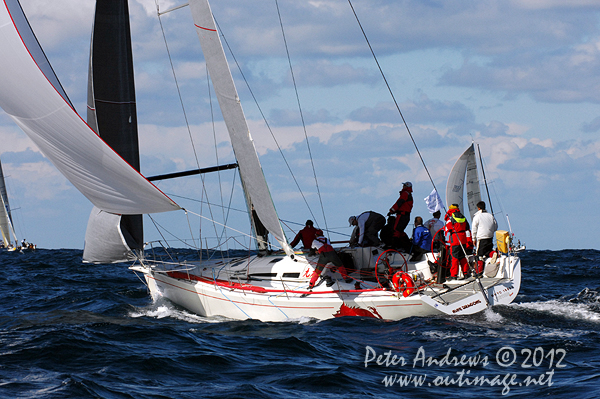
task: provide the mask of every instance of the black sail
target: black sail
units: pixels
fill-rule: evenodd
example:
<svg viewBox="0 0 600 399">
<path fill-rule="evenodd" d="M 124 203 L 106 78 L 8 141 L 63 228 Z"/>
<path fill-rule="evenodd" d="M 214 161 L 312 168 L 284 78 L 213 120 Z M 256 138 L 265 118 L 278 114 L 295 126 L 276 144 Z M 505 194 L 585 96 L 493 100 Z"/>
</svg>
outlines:
<svg viewBox="0 0 600 399">
<path fill-rule="evenodd" d="M 133 62 L 128 5 L 127 0 L 97 0 L 96 6 L 90 57 L 88 93 L 88 123 L 108 145 L 112 147 L 125 161 L 139 171 L 140 165 L 135 93 Z M 141 249 L 143 245 L 143 222 L 142 215 L 123 215 L 120 224 L 123 237 L 131 249 Z"/>
</svg>

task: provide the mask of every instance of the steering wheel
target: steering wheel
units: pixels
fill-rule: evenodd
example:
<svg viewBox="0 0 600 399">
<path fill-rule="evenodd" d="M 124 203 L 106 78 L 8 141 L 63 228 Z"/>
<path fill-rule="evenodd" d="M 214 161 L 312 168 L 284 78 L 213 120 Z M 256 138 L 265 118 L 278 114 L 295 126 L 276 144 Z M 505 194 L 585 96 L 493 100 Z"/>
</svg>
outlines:
<svg viewBox="0 0 600 399">
<path fill-rule="evenodd" d="M 403 254 L 398 251 L 394 249 L 388 249 L 380 254 L 376 262 L 375 269 L 375 275 L 378 283 L 383 289 L 383 286 L 380 281 L 379 278 L 378 265 L 379 267 L 380 262 L 387 266 L 387 270 L 386 270 L 385 274 L 389 280 L 394 273 L 394 272 L 400 270 L 398 269 L 403 269 L 403 271 L 407 272 L 407 261 Z M 393 268 L 390 263 L 390 255 L 394 253 L 398 254 L 403 258 L 403 264 L 399 267 Z"/>
</svg>

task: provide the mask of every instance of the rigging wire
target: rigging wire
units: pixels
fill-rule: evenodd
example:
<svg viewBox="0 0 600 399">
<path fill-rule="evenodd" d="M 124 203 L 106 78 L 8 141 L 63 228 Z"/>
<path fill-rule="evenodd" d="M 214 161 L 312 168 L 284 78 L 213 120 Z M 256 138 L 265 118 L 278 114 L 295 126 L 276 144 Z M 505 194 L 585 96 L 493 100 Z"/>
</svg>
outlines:
<svg viewBox="0 0 600 399">
<path fill-rule="evenodd" d="M 286 166 L 302 197 L 313 219 L 316 219 L 303 191 L 300 186 L 283 152 L 265 115 L 255 95 L 250 86 L 248 81 L 229 44 L 215 17 L 215 22 L 219 32 L 233 59 L 255 103 L 262 117 L 264 122 L 272 137 Z"/>
<path fill-rule="evenodd" d="M 487 179 L 485 173 L 485 169 L 483 164 L 483 160 L 481 155 L 480 148 L 479 144 L 477 144 L 477 148 L 478 150 L 481 168 L 484 180 L 484 182 L 488 198 L 490 209 L 491 214 L 493 215 L 493 208 L 489 192 Z"/>
<path fill-rule="evenodd" d="M 233 231 L 249 238 L 252 240 L 256 240 L 257 238 L 250 234 L 248 234 L 236 229 L 229 226 L 227 226 L 213 219 L 214 220 L 212 220 L 205 216 L 194 212 L 189 210 L 186 211 L 190 213 L 192 213 L 191 214 L 207 220 L 212 221 L 212 223 L 217 224 L 225 228 Z M 273 246 L 281 250 L 282 248 L 274 244 L 270 244 Z"/>
<path fill-rule="evenodd" d="M 173 76 L 181 106 L 186 126 L 193 151 L 197 167 L 200 168 L 199 160 L 191 131 L 180 88 L 177 78 L 167 39 L 161 17 L 162 13 L 160 12 L 158 0 L 155 0 L 157 16 L 161 30 Z M 206 195 L 208 207 L 212 218 L 214 219 L 206 187 L 205 177 L 201 175 L 202 189 L 202 196 Z M 215 230 L 215 235 L 219 236 L 215 225 L 213 223 L 213 227 Z M 212 109 L 212 101 L 211 104 L 211 117 L 213 116 Z M 167 11 L 171 11 L 182 7 L 178 7 Z M 200 241 L 200 251 L 201 249 L 201 238 Z M 200 225 L 200 235 L 201 233 L 201 223 Z M 214 126 L 214 117 L 213 119 L 213 128 Z M 210 94 L 210 88 L 209 90 L 209 96 Z"/>
<path fill-rule="evenodd" d="M 205 201 L 194 198 L 181 195 L 172 193 L 165 192 L 165 194 L 169 196 L 170 197 L 174 197 L 183 199 L 195 202 L 204 203 L 214 207 L 220 207 L 227 208 L 228 212 L 233 210 L 242 213 L 247 214 L 247 210 L 246 209 L 242 209 L 234 208 L 230 206 L 232 201 L 230 196 L 230 205 L 228 206 L 205 202 Z M 234 178 L 234 182 L 235 184 L 235 180 Z"/>
<path fill-rule="evenodd" d="M 300 100 L 292 64 L 284 28 L 280 11 L 278 0 L 275 0 L 275 3 L 277 11 L 281 29 L 283 41 L 284 43 L 292 80 L 299 111 L 310 160 L 318 196 L 325 225 L 325 230 L 328 230 L 328 227 L 322 199 L 319 186 L 315 167 L 311 149 L 307 132 L 305 121 L 303 114 Z"/>
<path fill-rule="evenodd" d="M 369 41 L 365 31 L 353 6 L 351 0 L 348 0 L 348 2 L 370 50 L 373 57 L 382 76 L 386 86 L 389 92 L 401 118 L 406 129 L 410 137 L 418 155 L 423 165 L 431 183 L 437 193 L 437 188 L 428 169 L 422 156 L 419 150 L 412 134 L 396 99 L 384 73 L 382 69 L 375 53 Z"/>
<path fill-rule="evenodd" d="M 182 110 L 188 132 L 189 137 L 191 142 L 196 162 L 198 168 L 200 168 L 199 162 L 191 131 L 187 115 L 183 101 L 180 88 L 175 71 L 173 62 L 162 22 L 161 15 L 159 8 L 158 0 L 155 0 L 156 4 L 157 14 L 158 19 L 166 49 L 172 72 L 176 87 Z"/>
<path fill-rule="evenodd" d="M 211 117 L 213 137 L 215 154 L 216 161 L 216 165 L 219 165 L 219 159 L 217 141 L 215 123 L 214 114 L 210 84 L 210 77 L 208 69 L 206 67 L 207 88 L 209 99 Z M 223 206 L 223 191 L 221 179 L 221 173 L 219 170 L 217 173 L 221 204 L 222 208 L 223 220 L 226 221 L 225 210 Z M 221 236 L 225 235 L 225 242 L 227 242 L 227 233 L 226 229 L 222 229 Z M 233 185 L 232 188 L 233 191 Z"/>
</svg>

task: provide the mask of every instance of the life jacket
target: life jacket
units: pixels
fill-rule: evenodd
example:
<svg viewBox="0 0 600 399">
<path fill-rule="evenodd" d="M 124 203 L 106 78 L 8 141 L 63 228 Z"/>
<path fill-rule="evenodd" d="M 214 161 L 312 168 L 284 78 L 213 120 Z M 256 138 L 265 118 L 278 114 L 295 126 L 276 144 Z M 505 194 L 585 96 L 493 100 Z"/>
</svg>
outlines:
<svg viewBox="0 0 600 399">
<path fill-rule="evenodd" d="M 413 207 L 413 198 L 411 193 L 412 189 L 406 187 L 401 190 L 399 199 L 396 202 L 391 208 L 398 214 L 410 213 Z"/>
<path fill-rule="evenodd" d="M 468 248 L 472 248 L 473 246 L 470 229 L 465 217 L 460 211 L 457 210 L 448 215 L 446 226 L 446 230 L 449 235 L 449 243 L 451 246 L 460 245 L 460 244 L 464 245 Z"/>
</svg>

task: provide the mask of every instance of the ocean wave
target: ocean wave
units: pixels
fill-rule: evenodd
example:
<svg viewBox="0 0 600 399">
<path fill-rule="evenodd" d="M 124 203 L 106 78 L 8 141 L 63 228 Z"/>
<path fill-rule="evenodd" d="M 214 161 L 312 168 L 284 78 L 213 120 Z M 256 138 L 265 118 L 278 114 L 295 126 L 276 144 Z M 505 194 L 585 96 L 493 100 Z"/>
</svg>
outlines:
<svg viewBox="0 0 600 399">
<path fill-rule="evenodd" d="M 515 307 L 527 309 L 549 314 L 567 319 L 577 320 L 596 323 L 600 323 L 600 314 L 591 308 L 588 304 L 582 303 L 574 303 L 563 300 L 550 300 L 543 302 L 534 302 L 515 304 Z"/>
</svg>

